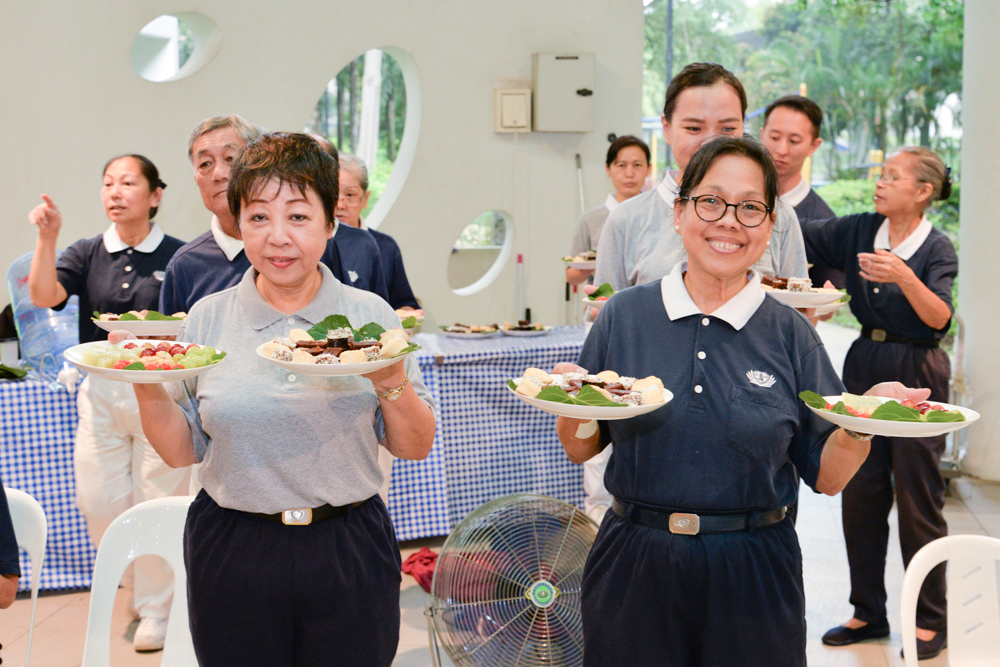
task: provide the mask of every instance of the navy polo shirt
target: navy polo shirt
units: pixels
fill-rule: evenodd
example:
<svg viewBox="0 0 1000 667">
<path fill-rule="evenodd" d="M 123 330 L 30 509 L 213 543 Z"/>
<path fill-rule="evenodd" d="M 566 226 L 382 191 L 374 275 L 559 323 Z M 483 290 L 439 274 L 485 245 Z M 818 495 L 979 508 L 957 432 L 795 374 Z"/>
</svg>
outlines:
<svg viewBox="0 0 1000 667">
<path fill-rule="evenodd" d="M 367 230 L 375 240 L 380 252 L 381 262 L 389 295 L 388 301 L 393 308 L 397 309 L 408 306 L 414 308 L 420 307 L 407 279 L 399 245 L 391 236 L 373 229 Z"/>
<path fill-rule="evenodd" d="M 0 575 L 20 575 L 18 546 L 14 532 L 6 495 L 1 481 L 0 484 Z"/>
<path fill-rule="evenodd" d="M 579 356 L 579 364 L 592 372 L 607 370 L 638 378 L 656 375 L 675 398 L 658 410 L 631 419 L 599 422 L 603 442 L 615 442 L 604 481 L 611 494 L 623 501 L 656 508 L 697 512 L 768 510 L 794 503 L 799 485 L 793 466 L 810 487 L 815 487 L 822 448 L 835 425 L 817 417 L 798 399 L 798 392 L 809 389 L 825 395 L 842 393 L 843 387 L 814 328 L 800 313 L 772 299 L 763 298 L 756 272 L 742 292 L 723 307 L 743 298 L 744 321 L 725 316 L 721 308 L 713 315 L 700 314 L 683 285 L 681 263 L 665 279 L 619 291 L 600 312 Z M 686 299 L 688 307 L 672 320 L 664 306 L 668 290 Z"/>
<path fill-rule="evenodd" d="M 251 264 L 242 249 L 230 260 L 217 241 L 213 232 L 209 230 L 180 249 L 167 267 L 160 303 L 161 312 L 188 312 L 197 301 L 206 296 L 237 285 Z M 387 301 L 388 297 L 377 245 L 369 234 L 338 222 L 333 238 L 329 240 L 321 260 L 342 283 L 375 293 Z"/>
<path fill-rule="evenodd" d="M 897 284 L 870 282 L 861 277 L 858 253 L 874 253 L 876 234 L 886 218 L 879 213 L 863 213 L 822 221 L 806 221 L 802 223 L 803 234 L 809 256 L 813 258 L 816 265 L 842 270 L 846 275 L 846 288 L 851 297 L 850 309 L 862 326 L 874 329 L 882 329 L 894 335 L 913 340 L 941 340 L 948 330 L 951 321 L 940 330 L 932 329 L 921 320 Z M 952 287 L 958 271 L 958 259 L 952 242 L 939 230 L 932 228 L 923 243 L 908 257 L 902 258 L 918 278 L 954 312 L 952 297 Z"/>
<path fill-rule="evenodd" d="M 95 326 L 91 319 L 94 311 L 120 314 L 131 310 L 158 309 L 160 290 L 168 263 L 176 251 L 184 245 L 183 241 L 166 235 L 154 222 L 150 234 L 135 248 L 128 247 L 119 238 L 113 226 L 103 235 L 78 241 L 69 247 L 59 258 L 56 265 L 57 279 L 69 296 L 79 295 L 79 341 L 88 342 L 106 339 L 106 333 Z M 54 308 L 63 309 L 65 301 Z"/>
</svg>

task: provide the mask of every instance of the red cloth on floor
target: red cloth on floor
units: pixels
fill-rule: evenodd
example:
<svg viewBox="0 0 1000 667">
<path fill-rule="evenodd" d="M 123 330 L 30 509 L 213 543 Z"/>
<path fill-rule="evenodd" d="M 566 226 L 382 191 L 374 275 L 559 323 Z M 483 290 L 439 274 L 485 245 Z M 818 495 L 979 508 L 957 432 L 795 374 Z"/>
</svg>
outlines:
<svg viewBox="0 0 1000 667">
<path fill-rule="evenodd" d="M 434 569 L 439 555 L 425 546 L 407 558 L 402 564 L 402 572 L 412 575 L 420 585 L 426 592 L 430 593 Z"/>
</svg>

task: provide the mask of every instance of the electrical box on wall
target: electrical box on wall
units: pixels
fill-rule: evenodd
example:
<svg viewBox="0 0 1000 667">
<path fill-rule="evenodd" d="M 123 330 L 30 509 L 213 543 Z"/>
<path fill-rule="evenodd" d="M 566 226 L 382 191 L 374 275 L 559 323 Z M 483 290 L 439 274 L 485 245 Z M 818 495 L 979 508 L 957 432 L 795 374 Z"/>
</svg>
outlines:
<svg viewBox="0 0 1000 667">
<path fill-rule="evenodd" d="M 532 93 L 531 89 L 495 89 L 494 93 L 495 119 L 495 132 L 501 133 L 506 132 L 518 132 L 525 133 L 531 131 L 531 103 Z"/>
<path fill-rule="evenodd" d="M 540 132 L 589 132 L 594 130 L 594 100 L 595 58 L 594 54 L 532 54 L 533 112 L 533 130 Z"/>
</svg>

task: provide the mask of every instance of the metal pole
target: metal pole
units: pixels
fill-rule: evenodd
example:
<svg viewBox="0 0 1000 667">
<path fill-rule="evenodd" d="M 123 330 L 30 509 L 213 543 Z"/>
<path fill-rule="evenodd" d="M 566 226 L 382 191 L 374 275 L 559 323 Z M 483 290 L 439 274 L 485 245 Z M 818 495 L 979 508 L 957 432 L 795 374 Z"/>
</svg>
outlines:
<svg viewBox="0 0 1000 667">
<path fill-rule="evenodd" d="M 665 77 L 666 87 L 668 87 L 672 78 L 673 64 L 673 0 L 667 0 L 666 33 L 666 68 Z M 664 141 L 665 151 L 664 172 L 668 171 L 671 158 L 671 146 Z"/>
</svg>

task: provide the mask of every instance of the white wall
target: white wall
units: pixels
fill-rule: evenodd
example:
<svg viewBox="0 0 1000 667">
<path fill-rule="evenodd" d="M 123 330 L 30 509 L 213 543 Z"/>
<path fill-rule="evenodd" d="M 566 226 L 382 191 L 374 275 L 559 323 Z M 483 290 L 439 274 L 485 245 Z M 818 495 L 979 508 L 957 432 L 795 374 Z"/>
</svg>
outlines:
<svg viewBox="0 0 1000 667">
<path fill-rule="evenodd" d="M 169 234 L 188 240 L 207 229 L 209 216 L 201 205 L 186 158 L 186 140 L 191 129 L 206 116 L 237 112 L 272 130 L 301 130 L 328 80 L 351 60 L 373 46 L 408 53 L 421 88 L 407 96 L 422 103 L 404 137 L 412 157 L 412 168 L 381 228 L 400 242 L 413 288 L 429 310 L 429 324 L 504 320 L 517 314 L 513 261 L 494 285 L 472 297 L 452 295 L 446 276 L 451 244 L 468 222 L 489 209 L 504 210 L 514 218 L 515 255 L 525 254 L 533 316 L 553 324 L 563 317 L 564 280 L 560 256 L 566 252 L 578 212 L 574 153 L 584 156 L 589 208 L 601 204 L 610 186 L 602 168 L 608 133 L 639 133 L 644 19 L 640 0 L 506 0 L 497 3 L 460 0 L 385 0 L 360 4 L 341 0 L 305 0 L 282 4 L 260 1 L 193 0 L 186 5 L 150 0 L 109 0 L 99 3 L 36 2 L 6 4 L 0 30 L 0 126 L 5 149 L 0 171 L 0 217 L 3 233 L 0 268 L 34 247 L 35 232 L 25 217 L 43 191 L 52 196 L 65 214 L 62 244 L 101 233 L 107 224 L 99 199 L 101 168 L 109 156 L 135 151 L 153 158 L 169 186 L 157 219 Z M 514 136 L 493 134 L 492 89 L 500 83 L 529 82 L 533 52 L 587 52 L 596 53 L 595 132 L 583 134 L 535 134 Z M 130 62 L 131 43 L 142 26 L 157 15 L 179 10 L 203 12 L 223 29 L 222 48 L 211 63 L 193 76 L 175 82 L 151 83 L 134 74 Z"/>
</svg>

